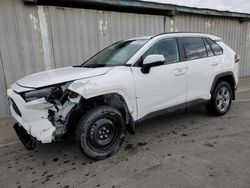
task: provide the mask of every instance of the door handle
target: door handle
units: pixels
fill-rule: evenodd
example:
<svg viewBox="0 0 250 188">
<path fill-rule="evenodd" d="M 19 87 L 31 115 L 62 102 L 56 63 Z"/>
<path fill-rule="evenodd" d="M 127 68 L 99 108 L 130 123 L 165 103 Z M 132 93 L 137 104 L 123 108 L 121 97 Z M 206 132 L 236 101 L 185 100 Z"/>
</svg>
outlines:
<svg viewBox="0 0 250 188">
<path fill-rule="evenodd" d="M 178 76 L 186 73 L 187 69 L 183 68 L 178 68 L 180 69 L 175 69 L 175 75 Z"/>
<path fill-rule="evenodd" d="M 214 66 L 216 66 L 220 63 L 216 62 L 213 62 L 209 65 Z"/>
</svg>

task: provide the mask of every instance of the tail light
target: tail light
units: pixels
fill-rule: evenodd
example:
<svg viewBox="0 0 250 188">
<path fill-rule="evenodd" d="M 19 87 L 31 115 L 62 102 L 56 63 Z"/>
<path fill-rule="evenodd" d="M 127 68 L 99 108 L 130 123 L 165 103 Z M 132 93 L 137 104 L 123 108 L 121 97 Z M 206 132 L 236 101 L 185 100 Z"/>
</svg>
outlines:
<svg viewBox="0 0 250 188">
<path fill-rule="evenodd" d="M 235 56 L 235 63 L 239 62 L 240 60 L 240 54 L 237 53 Z"/>
</svg>

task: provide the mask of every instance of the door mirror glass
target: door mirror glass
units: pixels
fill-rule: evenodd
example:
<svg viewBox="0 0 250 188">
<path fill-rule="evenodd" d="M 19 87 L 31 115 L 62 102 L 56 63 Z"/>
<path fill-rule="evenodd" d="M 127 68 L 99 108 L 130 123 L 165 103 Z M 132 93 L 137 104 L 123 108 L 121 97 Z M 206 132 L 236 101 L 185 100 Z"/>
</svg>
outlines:
<svg viewBox="0 0 250 188">
<path fill-rule="evenodd" d="M 142 72 L 146 74 L 150 72 L 150 68 L 156 66 L 163 65 L 165 62 L 165 57 L 162 55 L 148 55 L 143 61 Z"/>
</svg>

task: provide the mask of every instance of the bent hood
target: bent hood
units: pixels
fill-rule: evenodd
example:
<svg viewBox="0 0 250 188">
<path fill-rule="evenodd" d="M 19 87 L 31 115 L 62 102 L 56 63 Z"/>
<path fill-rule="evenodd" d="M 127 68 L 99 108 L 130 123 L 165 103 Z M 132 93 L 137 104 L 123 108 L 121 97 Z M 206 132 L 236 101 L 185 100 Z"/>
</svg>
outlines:
<svg viewBox="0 0 250 188">
<path fill-rule="evenodd" d="M 29 75 L 17 81 L 17 84 L 23 87 L 34 88 L 38 88 L 66 82 L 86 78 L 97 76 L 105 74 L 110 70 L 113 68 L 111 67 L 91 68 L 75 67 L 69 66 L 71 67 L 67 67 L 46 71 L 37 73 Z"/>
</svg>

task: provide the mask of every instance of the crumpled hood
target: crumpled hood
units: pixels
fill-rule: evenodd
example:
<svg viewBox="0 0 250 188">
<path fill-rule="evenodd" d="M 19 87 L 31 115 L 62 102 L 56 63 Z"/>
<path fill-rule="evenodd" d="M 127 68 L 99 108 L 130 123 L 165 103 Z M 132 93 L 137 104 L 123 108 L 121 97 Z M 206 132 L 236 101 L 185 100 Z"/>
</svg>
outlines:
<svg viewBox="0 0 250 188">
<path fill-rule="evenodd" d="M 68 66 L 70 67 L 66 67 L 47 71 L 40 72 L 33 74 L 27 76 L 17 81 L 17 84 L 24 87 L 34 88 L 38 88 L 66 82 L 86 78 L 97 76 L 105 74 L 110 70 L 113 68 L 111 67 L 91 68 L 76 67 Z"/>
</svg>

